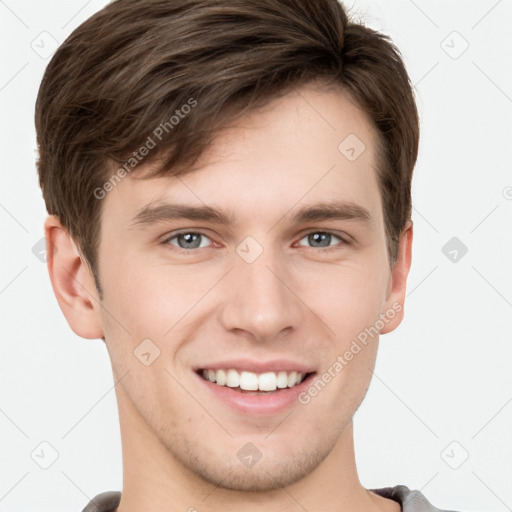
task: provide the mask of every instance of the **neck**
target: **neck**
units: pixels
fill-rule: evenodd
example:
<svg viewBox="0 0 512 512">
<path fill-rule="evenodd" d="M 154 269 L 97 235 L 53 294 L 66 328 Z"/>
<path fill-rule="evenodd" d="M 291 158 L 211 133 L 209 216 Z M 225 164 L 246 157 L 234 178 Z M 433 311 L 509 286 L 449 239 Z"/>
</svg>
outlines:
<svg viewBox="0 0 512 512">
<path fill-rule="evenodd" d="M 346 425 L 330 453 L 315 469 L 305 477 L 291 485 L 266 492 L 251 492 L 231 490 L 214 485 L 181 464 L 159 440 L 133 407 L 122 390 L 117 389 L 121 431 L 123 459 L 123 487 L 121 501 L 116 512 L 133 512 L 144 510 L 155 512 L 172 512 L 177 511 L 198 512 L 204 510 L 211 512 L 224 512 L 228 510 L 243 510 L 247 512 L 259 512 L 264 508 L 266 512 L 302 512 L 306 510 L 320 510 L 328 512 L 400 512 L 399 503 L 381 497 L 365 489 L 359 482 L 355 462 L 352 421 Z"/>
</svg>

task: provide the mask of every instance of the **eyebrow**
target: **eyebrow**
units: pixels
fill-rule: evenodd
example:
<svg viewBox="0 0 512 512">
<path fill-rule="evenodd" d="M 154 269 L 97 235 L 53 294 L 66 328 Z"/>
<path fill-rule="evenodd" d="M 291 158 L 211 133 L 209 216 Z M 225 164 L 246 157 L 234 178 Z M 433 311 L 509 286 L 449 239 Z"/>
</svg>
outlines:
<svg viewBox="0 0 512 512">
<path fill-rule="evenodd" d="M 218 210 L 208 206 L 193 206 L 175 203 L 164 202 L 162 203 L 150 203 L 139 210 L 130 222 L 128 228 L 143 228 L 162 221 L 184 219 L 216 223 L 228 226 L 234 224 L 236 218 L 233 212 Z M 354 202 L 319 203 L 301 208 L 292 216 L 292 222 L 297 224 L 315 221 L 334 220 L 355 220 L 369 225 L 373 223 L 373 217 L 366 208 Z M 289 216 L 285 213 L 284 217 Z"/>
</svg>

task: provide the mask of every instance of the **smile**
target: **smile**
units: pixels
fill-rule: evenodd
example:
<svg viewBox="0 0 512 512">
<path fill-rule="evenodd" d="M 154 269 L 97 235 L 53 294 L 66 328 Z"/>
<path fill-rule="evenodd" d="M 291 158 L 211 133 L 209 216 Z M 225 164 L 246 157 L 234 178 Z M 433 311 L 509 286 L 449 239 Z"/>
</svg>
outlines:
<svg viewBox="0 0 512 512">
<path fill-rule="evenodd" d="M 243 371 L 239 372 L 234 369 L 220 369 L 216 370 L 210 369 L 201 369 L 197 372 L 204 379 L 221 386 L 229 387 L 242 392 L 260 392 L 264 393 L 273 392 L 280 389 L 291 388 L 300 384 L 310 374 L 293 371 L 284 371 L 257 373 L 249 371 Z"/>
</svg>

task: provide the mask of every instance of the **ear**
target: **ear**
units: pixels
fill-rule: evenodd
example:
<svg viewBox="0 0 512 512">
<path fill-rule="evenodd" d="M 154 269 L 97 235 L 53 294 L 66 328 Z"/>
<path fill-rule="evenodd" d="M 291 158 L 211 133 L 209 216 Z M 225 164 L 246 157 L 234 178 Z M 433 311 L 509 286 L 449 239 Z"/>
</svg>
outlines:
<svg viewBox="0 0 512 512">
<path fill-rule="evenodd" d="M 385 334 L 396 329 L 403 319 L 404 313 L 404 307 L 407 279 L 411 264 L 412 252 L 413 228 L 412 220 L 409 220 L 400 237 L 397 258 L 390 275 L 385 303 L 383 313 L 387 318 L 383 329 L 381 329 L 380 334 Z"/>
<path fill-rule="evenodd" d="M 48 270 L 54 293 L 61 309 L 72 330 L 80 337 L 90 339 L 104 338 L 101 321 L 99 300 L 93 277 L 89 267 L 81 257 L 74 242 L 67 231 L 61 224 L 57 216 L 51 215 L 45 220 L 44 227 L 46 242 L 46 258 Z"/>
</svg>

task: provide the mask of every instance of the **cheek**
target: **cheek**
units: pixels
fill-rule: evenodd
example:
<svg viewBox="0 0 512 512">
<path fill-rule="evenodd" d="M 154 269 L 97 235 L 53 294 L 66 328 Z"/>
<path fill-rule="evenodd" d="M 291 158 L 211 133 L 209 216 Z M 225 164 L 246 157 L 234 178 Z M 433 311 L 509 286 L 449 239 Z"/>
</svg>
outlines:
<svg viewBox="0 0 512 512">
<path fill-rule="evenodd" d="M 304 301 L 324 322 L 331 329 L 331 334 L 339 340 L 346 341 L 374 323 L 378 318 L 384 301 L 387 281 L 385 270 L 376 271 L 375 266 L 362 262 L 351 261 L 337 265 L 326 265 L 317 271 L 302 273 L 300 290 L 298 294 Z"/>
<path fill-rule="evenodd" d="M 194 266 L 176 266 L 154 262 L 150 258 L 134 257 L 118 262 L 105 269 L 104 287 L 105 291 L 105 306 L 110 314 L 124 325 L 134 340 L 147 337 L 161 338 L 187 314 L 215 284 L 218 279 L 217 272 L 206 272 L 198 273 Z"/>
</svg>

